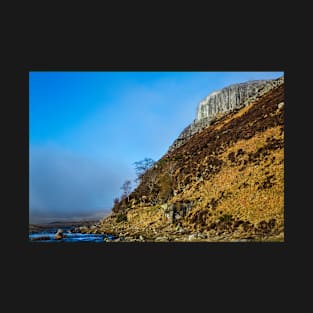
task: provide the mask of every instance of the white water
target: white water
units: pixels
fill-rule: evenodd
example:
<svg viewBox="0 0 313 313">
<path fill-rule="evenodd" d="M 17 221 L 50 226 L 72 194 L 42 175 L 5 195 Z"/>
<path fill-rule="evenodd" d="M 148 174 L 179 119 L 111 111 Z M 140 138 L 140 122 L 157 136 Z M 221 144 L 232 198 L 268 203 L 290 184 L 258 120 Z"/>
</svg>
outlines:
<svg viewBox="0 0 313 313">
<path fill-rule="evenodd" d="M 29 235 L 29 240 L 33 242 L 104 242 L 104 238 L 114 239 L 113 236 L 109 235 L 101 234 L 92 234 L 72 233 L 68 231 L 64 231 L 64 238 L 58 240 L 54 239 L 57 229 L 51 229 L 46 231 L 30 234 Z M 49 240 L 32 240 L 32 238 L 37 238 L 39 237 L 49 237 Z"/>
</svg>

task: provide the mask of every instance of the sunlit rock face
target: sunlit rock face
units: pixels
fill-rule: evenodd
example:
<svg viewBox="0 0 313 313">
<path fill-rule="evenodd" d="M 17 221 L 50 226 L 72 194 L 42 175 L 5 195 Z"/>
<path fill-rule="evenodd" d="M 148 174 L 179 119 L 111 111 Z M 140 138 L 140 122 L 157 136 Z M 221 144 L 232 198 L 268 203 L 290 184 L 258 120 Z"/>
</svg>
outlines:
<svg viewBox="0 0 313 313">
<path fill-rule="evenodd" d="M 197 111 L 197 115 L 196 119 L 197 121 L 201 120 L 205 118 L 211 118 L 218 113 L 222 113 L 227 112 L 240 107 L 243 102 L 248 98 L 253 96 L 262 88 L 267 84 L 267 80 L 252 81 L 244 83 L 231 85 L 218 91 L 216 91 L 208 95 L 204 100 L 199 103 Z"/>
<path fill-rule="evenodd" d="M 237 84 L 234 84 L 217 91 L 211 93 L 198 104 L 196 116 L 195 120 L 185 128 L 169 149 L 170 152 L 182 145 L 193 135 L 208 126 L 218 117 L 240 108 L 248 104 L 268 91 L 279 85 L 285 80 L 283 76 L 279 78 L 271 80 L 255 80 Z"/>
</svg>

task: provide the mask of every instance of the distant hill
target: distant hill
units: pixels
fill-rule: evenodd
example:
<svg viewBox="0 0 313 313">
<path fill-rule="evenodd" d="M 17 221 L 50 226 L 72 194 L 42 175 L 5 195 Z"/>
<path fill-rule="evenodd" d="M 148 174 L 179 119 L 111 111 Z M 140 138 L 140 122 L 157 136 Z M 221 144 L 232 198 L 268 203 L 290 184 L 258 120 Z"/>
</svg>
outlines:
<svg viewBox="0 0 313 313">
<path fill-rule="evenodd" d="M 106 210 L 102 210 L 95 212 L 90 213 L 86 212 L 85 213 L 80 215 L 76 214 L 76 217 L 74 214 L 70 215 L 54 215 L 54 216 L 43 210 L 43 212 L 34 212 L 30 219 L 30 224 L 37 225 L 44 225 L 51 224 L 49 225 L 55 224 L 78 223 L 90 221 L 96 221 L 109 215 L 110 211 Z"/>
</svg>

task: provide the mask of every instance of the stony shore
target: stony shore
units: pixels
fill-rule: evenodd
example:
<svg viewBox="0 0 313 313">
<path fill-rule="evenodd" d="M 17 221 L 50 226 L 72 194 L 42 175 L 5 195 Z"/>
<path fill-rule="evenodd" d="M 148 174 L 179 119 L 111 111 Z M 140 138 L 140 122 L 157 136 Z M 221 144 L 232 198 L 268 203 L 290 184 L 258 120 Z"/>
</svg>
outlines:
<svg viewBox="0 0 313 313">
<path fill-rule="evenodd" d="M 115 242 L 256 242 L 260 241 L 281 242 L 284 240 L 283 236 L 283 232 L 276 234 L 272 234 L 268 236 L 260 236 L 252 232 L 243 232 L 239 230 L 234 232 L 200 231 L 193 230 L 185 226 L 174 225 L 170 223 L 161 223 L 153 222 L 144 227 L 140 227 L 126 221 L 116 223 L 116 217 L 113 213 L 112 215 L 94 225 L 88 227 L 84 226 L 76 229 L 82 233 L 99 234 L 112 234 L 116 239 L 111 239 L 105 238 L 104 241 Z"/>
</svg>

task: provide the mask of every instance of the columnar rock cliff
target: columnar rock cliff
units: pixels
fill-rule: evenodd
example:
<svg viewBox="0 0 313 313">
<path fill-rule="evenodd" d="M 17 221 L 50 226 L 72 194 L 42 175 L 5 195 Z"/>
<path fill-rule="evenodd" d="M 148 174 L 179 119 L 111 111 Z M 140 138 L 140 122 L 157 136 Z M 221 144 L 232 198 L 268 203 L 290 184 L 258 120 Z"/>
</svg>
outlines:
<svg viewBox="0 0 313 313">
<path fill-rule="evenodd" d="M 182 145 L 196 133 L 215 122 L 224 115 L 232 111 L 237 110 L 254 101 L 270 90 L 283 83 L 285 78 L 281 77 L 280 78 L 271 80 L 256 80 L 238 84 L 233 84 L 218 91 L 214 91 L 198 104 L 196 118 L 190 125 L 185 128 L 169 149 L 170 152 Z"/>
</svg>

